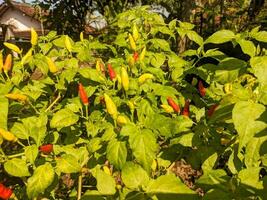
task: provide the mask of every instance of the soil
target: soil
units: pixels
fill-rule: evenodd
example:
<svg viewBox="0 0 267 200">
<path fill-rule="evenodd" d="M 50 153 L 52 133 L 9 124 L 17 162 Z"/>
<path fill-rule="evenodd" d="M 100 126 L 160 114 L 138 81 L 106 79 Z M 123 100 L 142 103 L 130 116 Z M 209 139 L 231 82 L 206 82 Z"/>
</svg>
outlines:
<svg viewBox="0 0 267 200">
<path fill-rule="evenodd" d="M 172 172 L 176 174 L 176 176 L 180 177 L 185 184 L 191 189 L 196 191 L 200 196 L 202 196 L 204 195 L 204 191 L 200 188 L 198 188 L 195 184 L 195 180 L 199 178 L 202 174 L 202 171 L 193 169 L 191 165 L 186 163 L 184 160 L 179 160 L 181 161 L 176 161 L 175 165 L 171 168 Z"/>
</svg>

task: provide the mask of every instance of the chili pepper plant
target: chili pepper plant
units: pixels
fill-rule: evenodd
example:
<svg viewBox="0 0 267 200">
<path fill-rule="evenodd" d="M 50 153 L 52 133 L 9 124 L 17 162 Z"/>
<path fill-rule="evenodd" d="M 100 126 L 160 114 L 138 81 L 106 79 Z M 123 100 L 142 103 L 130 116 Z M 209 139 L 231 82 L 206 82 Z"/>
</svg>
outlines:
<svg viewBox="0 0 267 200">
<path fill-rule="evenodd" d="M 58 35 L 53 30 L 44 36 L 38 36 L 32 28 L 31 50 L 24 50 L 12 43 L 4 43 L 6 48 L 1 50 L 0 75 L 0 197 L 14 199 L 165 199 L 266 199 L 267 179 L 266 175 L 267 159 L 266 105 L 267 101 L 267 52 L 261 44 L 267 42 L 267 32 L 257 27 L 250 31 L 235 33 L 230 30 L 221 30 L 204 39 L 194 31 L 194 25 L 176 20 L 166 23 L 160 15 L 150 12 L 148 7 L 139 7 L 119 14 L 107 33 L 98 37 L 85 37 L 82 32 L 80 41 L 73 41 L 70 36 Z M 193 180 L 191 185 L 186 184 L 180 175 L 173 172 L 173 167 L 177 161 L 182 161 L 200 172 L 201 176 Z M 228 43 L 239 47 L 245 58 L 237 58 L 220 51 L 219 44 Z M 181 54 L 177 54 L 177 36 L 191 40 L 191 47 Z M 208 44 L 213 44 L 214 48 L 206 49 Z"/>
</svg>

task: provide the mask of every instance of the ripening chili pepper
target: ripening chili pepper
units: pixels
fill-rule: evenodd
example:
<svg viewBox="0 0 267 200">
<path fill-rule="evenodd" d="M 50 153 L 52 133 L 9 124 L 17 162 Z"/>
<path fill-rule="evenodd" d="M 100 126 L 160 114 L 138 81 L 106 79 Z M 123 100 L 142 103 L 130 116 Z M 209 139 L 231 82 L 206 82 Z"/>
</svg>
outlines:
<svg viewBox="0 0 267 200">
<path fill-rule="evenodd" d="M 115 104 L 110 97 L 106 94 L 104 94 L 105 103 L 106 103 L 107 112 L 111 115 L 113 119 L 116 119 L 118 114 L 116 105 Z"/>
<path fill-rule="evenodd" d="M 0 134 L 5 140 L 15 142 L 17 141 L 17 137 L 12 133 L 1 128 L 0 129 Z"/>
<path fill-rule="evenodd" d="M 96 62 L 96 70 L 100 72 L 104 75 L 105 75 L 105 69 L 104 65 L 101 60 L 102 59 L 98 59 Z"/>
<path fill-rule="evenodd" d="M 28 99 L 29 98 L 25 95 L 16 93 L 8 93 L 10 94 L 6 94 L 5 97 L 7 97 L 9 99 L 18 101 L 22 102 L 26 102 Z"/>
<path fill-rule="evenodd" d="M 167 99 L 168 103 L 173 109 L 175 112 L 179 113 L 180 112 L 180 108 L 178 104 L 177 105 L 171 97 L 168 97 Z"/>
<path fill-rule="evenodd" d="M 189 109 L 190 101 L 188 100 L 186 100 L 185 105 L 183 109 L 182 114 L 183 115 L 188 117 L 189 115 Z"/>
<path fill-rule="evenodd" d="M 82 84 L 80 82 L 78 86 L 79 94 L 81 100 L 84 105 L 88 105 L 89 104 L 88 97 L 84 88 Z"/>
<path fill-rule="evenodd" d="M 10 71 L 12 64 L 12 58 L 11 54 L 8 54 L 5 60 L 5 62 L 3 66 L 3 69 L 5 72 Z"/>
<path fill-rule="evenodd" d="M 207 113 L 208 117 L 211 117 L 216 109 L 219 105 L 217 104 L 213 104 L 215 105 L 212 105 L 209 109 Z"/>
<path fill-rule="evenodd" d="M 140 55 L 140 56 L 139 60 L 142 61 L 143 61 L 143 60 L 145 57 L 146 51 L 146 47 L 144 47 Z"/>
<path fill-rule="evenodd" d="M 128 91 L 129 87 L 129 77 L 126 69 L 124 68 L 126 67 L 121 67 L 121 80 L 123 88 L 125 91 Z"/>
<path fill-rule="evenodd" d="M 168 105 L 162 104 L 161 107 L 163 108 L 165 112 L 170 113 L 174 112 L 173 108 L 172 107 Z"/>
<path fill-rule="evenodd" d="M 5 200 L 9 199 L 12 195 L 13 193 L 12 189 L 9 188 L 0 183 L 0 198 Z"/>
<path fill-rule="evenodd" d="M 113 69 L 111 64 L 109 62 L 107 65 L 110 79 L 113 80 L 116 78 L 116 73 L 114 69 Z"/>
<path fill-rule="evenodd" d="M 129 37 L 130 47 L 133 48 L 131 49 L 135 51 L 137 47 L 136 48 L 136 44 L 135 41 L 133 37 L 129 32 Z"/>
<path fill-rule="evenodd" d="M 53 150 L 53 144 L 47 144 L 40 146 L 39 149 L 40 152 L 47 154 L 51 153 Z"/>
<path fill-rule="evenodd" d="M 137 62 L 139 56 L 138 52 L 134 52 L 134 55 L 133 56 L 134 62 Z"/>
<path fill-rule="evenodd" d="M 206 93 L 206 88 L 204 86 L 202 81 L 200 80 L 199 79 L 198 86 L 198 90 L 201 96 L 204 97 Z"/>
<path fill-rule="evenodd" d="M 135 60 L 133 56 L 130 56 L 128 59 L 128 63 L 130 67 L 133 67 L 135 63 Z"/>
</svg>

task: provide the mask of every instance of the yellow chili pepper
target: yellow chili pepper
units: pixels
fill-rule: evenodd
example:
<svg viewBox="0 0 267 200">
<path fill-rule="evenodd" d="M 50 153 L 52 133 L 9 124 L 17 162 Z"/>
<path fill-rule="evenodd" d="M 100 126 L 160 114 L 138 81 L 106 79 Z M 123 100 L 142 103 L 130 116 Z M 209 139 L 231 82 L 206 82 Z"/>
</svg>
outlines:
<svg viewBox="0 0 267 200">
<path fill-rule="evenodd" d="M 136 24 L 134 24 L 133 27 L 133 32 L 132 30 L 133 38 L 136 42 L 139 37 L 139 34 Z"/>
<path fill-rule="evenodd" d="M 142 61 L 144 60 L 146 52 L 146 47 L 144 47 L 139 57 L 139 60 Z"/>
<path fill-rule="evenodd" d="M 34 47 L 37 43 L 38 41 L 38 35 L 36 31 L 32 28 L 31 29 L 31 43 Z"/>
<path fill-rule="evenodd" d="M 103 169 L 103 171 L 107 174 L 111 176 L 112 174 L 110 169 L 106 166 L 104 166 Z"/>
<path fill-rule="evenodd" d="M 0 52 L 0 74 L 2 72 L 3 66 L 3 55 L 1 50 Z"/>
<path fill-rule="evenodd" d="M 1 128 L 0 129 L 0 136 L 1 134 L 3 138 L 8 141 L 13 141 L 13 142 L 17 141 L 17 140 L 16 136 L 12 133 Z"/>
<path fill-rule="evenodd" d="M 58 69 L 55 64 L 52 60 L 51 58 L 47 57 L 46 58 L 46 59 L 49 69 L 51 73 L 54 73 L 58 71 Z"/>
<path fill-rule="evenodd" d="M 15 93 L 9 93 L 11 94 L 6 94 L 5 97 L 7 97 L 8 99 L 24 102 L 28 100 L 26 99 L 28 99 L 26 95 Z"/>
<path fill-rule="evenodd" d="M 132 35 L 129 33 L 129 40 L 131 48 L 135 51 L 137 47 L 136 48 L 136 44 Z"/>
<path fill-rule="evenodd" d="M 116 119 L 118 114 L 116 105 L 115 104 L 110 97 L 106 94 L 104 94 L 105 103 L 106 103 L 107 112 L 111 115 L 113 119 Z"/>
<path fill-rule="evenodd" d="M 174 112 L 173 108 L 171 106 L 163 104 L 163 105 L 160 106 L 164 109 L 165 112 L 170 113 Z"/>
<path fill-rule="evenodd" d="M 155 78 L 154 77 L 153 75 L 149 73 L 144 73 L 146 74 L 141 75 L 138 79 L 139 84 L 143 84 L 146 80 L 151 79 Z"/>
<path fill-rule="evenodd" d="M 152 171 L 156 171 L 157 167 L 157 163 L 156 159 L 154 159 L 151 165 L 151 167 Z"/>
<path fill-rule="evenodd" d="M 128 123 L 128 119 L 124 116 L 123 115 L 119 115 L 117 118 L 117 122 L 119 126 L 123 126 L 127 124 Z"/>
<path fill-rule="evenodd" d="M 11 54 L 8 54 L 5 60 L 5 62 L 3 66 L 3 70 L 6 72 L 10 70 L 12 66 L 12 58 Z"/>
<path fill-rule="evenodd" d="M 224 86 L 224 90 L 226 94 L 230 94 L 232 91 L 232 84 L 230 83 L 226 83 Z"/>
<path fill-rule="evenodd" d="M 126 67 L 121 67 L 121 77 L 122 85 L 125 91 L 128 91 L 129 87 L 129 79 L 127 71 L 125 68 Z"/>
<path fill-rule="evenodd" d="M 82 31 L 80 34 L 80 41 L 82 41 L 83 43 L 84 39 L 84 35 Z"/>
<path fill-rule="evenodd" d="M 65 46 L 70 53 L 72 50 L 72 45 L 69 37 L 66 35 L 65 38 Z"/>
<path fill-rule="evenodd" d="M 134 111 L 135 107 L 132 101 L 128 101 L 127 103 L 132 113 Z"/>
<path fill-rule="evenodd" d="M 17 53 L 21 53 L 21 52 L 20 48 L 16 45 L 11 43 L 5 42 L 4 41 L 4 45 L 11 50 Z"/>
<path fill-rule="evenodd" d="M 1 134 L 0 136 L 0 146 L 2 144 L 4 139 L 3 138 Z"/>
</svg>

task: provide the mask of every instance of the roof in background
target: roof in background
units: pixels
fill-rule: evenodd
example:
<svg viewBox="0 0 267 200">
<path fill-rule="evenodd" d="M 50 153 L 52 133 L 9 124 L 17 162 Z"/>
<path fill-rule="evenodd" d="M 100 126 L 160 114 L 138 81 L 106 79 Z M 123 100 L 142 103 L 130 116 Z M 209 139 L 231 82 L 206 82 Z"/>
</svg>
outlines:
<svg viewBox="0 0 267 200">
<path fill-rule="evenodd" d="M 14 9 L 16 9 L 22 12 L 30 17 L 34 18 L 34 19 L 38 20 L 36 16 L 37 16 L 36 13 L 37 15 L 37 10 L 30 4 L 17 2 L 13 1 L 11 1 L 11 4 L 3 3 L 0 5 L 0 16 L 2 16 L 9 8 Z"/>
</svg>

